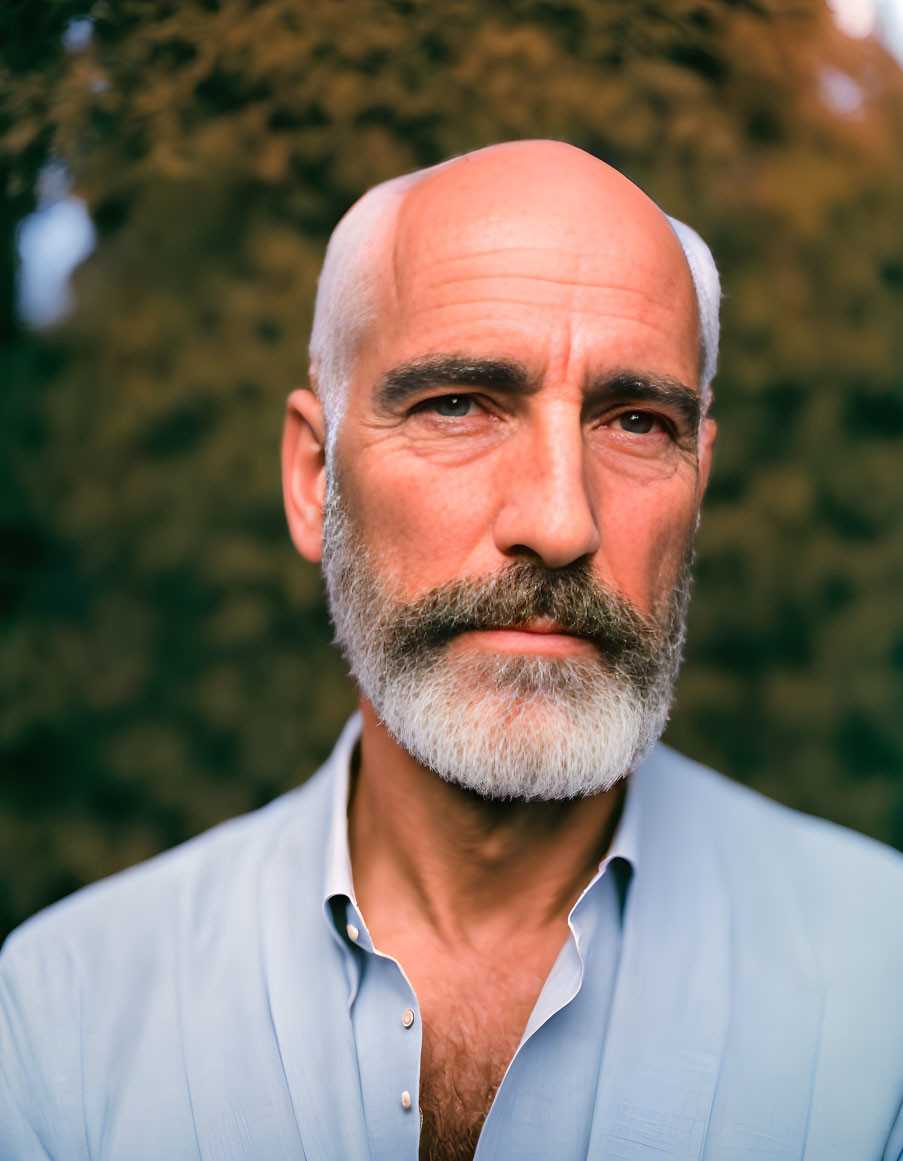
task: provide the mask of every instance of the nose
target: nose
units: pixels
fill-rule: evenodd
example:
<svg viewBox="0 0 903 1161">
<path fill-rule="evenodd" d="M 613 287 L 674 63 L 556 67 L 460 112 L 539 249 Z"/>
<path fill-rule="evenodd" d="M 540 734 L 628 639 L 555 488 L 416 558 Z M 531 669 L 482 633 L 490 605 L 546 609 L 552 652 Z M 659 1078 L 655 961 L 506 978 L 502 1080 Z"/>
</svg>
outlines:
<svg viewBox="0 0 903 1161">
<path fill-rule="evenodd" d="M 507 556 L 536 556 L 549 568 L 561 568 L 581 558 L 595 554 L 601 546 L 600 532 L 588 478 L 582 426 L 563 415 L 539 425 L 512 444 L 509 457 L 501 467 L 503 475 L 501 490 L 503 500 L 495 518 L 494 535 L 497 548 Z"/>
</svg>

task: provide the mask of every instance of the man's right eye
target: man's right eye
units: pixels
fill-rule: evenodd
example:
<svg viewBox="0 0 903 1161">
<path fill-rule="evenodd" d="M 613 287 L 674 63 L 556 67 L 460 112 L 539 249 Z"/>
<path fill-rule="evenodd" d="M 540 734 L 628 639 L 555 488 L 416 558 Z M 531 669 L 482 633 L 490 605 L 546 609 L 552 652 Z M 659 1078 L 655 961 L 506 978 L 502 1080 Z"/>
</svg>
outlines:
<svg viewBox="0 0 903 1161">
<path fill-rule="evenodd" d="M 475 404 L 474 398 L 467 395 L 446 395 L 424 401 L 420 406 L 420 410 L 429 410 L 440 416 L 451 418 L 462 418 L 471 414 Z"/>
</svg>

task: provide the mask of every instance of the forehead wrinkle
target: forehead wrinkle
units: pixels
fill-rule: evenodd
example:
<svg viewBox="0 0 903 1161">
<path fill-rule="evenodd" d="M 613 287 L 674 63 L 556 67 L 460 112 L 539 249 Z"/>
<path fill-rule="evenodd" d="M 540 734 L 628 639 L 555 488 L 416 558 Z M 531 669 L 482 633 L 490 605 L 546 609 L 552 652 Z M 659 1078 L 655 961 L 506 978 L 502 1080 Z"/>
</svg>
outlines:
<svg viewBox="0 0 903 1161">
<path fill-rule="evenodd" d="M 561 277 L 524 271 L 520 272 L 477 273 L 468 275 L 450 276 L 441 275 L 426 283 L 428 288 L 467 282 L 510 280 L 534 281 L 578 289 L 593 289 L 614 291 L 620 293 L 638 294 L 648 297 L 647 292 L 617 283 L 599 282 L 568 277 Z"/>
<path fill-rule="evenodd" d="M 517 311 L 550 312 L 574 334 L 589 320 L 599 319 L 605 328 L 627 323 L 635 333 L 657 334 L 662 327 L 646 321 L 646 314 L 657 314 L 660 323 L 687 320 L 680 334 L 698 338 L 697 297 L 688 262 L 679 241 L 662 211 L 626 179 L 605 180 L 596 192 L 588 169 L 575 184 L 568 175 L 538 172 L 540 192 L 527 180 L 512 174 L 510 166 L 477 164 L 478 159 L 451 161 L 405 191 L 393 220 L 391 286 L 383 303 L 390 329 L 410 347 L 418 327 L 453 326 L 468 324 L 468 315 L 479 312 L 481 322 L 508 327 Z M 613 285 L 607 276 L 622 278 L 634 286 Z M 549 203 L 553 185 L 558 191 Z"/>
<path fill-rule="evenodd" d="M 498 304 L 546 309 L 550 309 L 550 304 L 504 296 L 490 297 L 483 296 L 473 299 L 464 298 L 442 303 L 418 305 L 417 314 L 441 313 L 455 307 L 485 306 L 491 304 Z M 644 318 L 628 313 L 621 314 L 607 309 L 604 313 L 606 319 L 631 322 L 649 329 L 658 330 L 656 324 L 647 322 Z M 597 304 L 583 306 L 570 302 L 560 308 L 566 314 L 571 313 L 597 316 L 600 312 Z M 668 303 L 656 303 L 674 313 L 679 313 Z"/>
<path fill-rule="evenodd" d="M 530 243 L 519 234 L 496 244 L 482 243 L 482 238 L 454 238 L 454 245 L 444 238 L 430 264 L 435 268 L 491 258 L 516 259 L 521 256 L 551 257 L 557 260 L 573 260 L 582 269 L 589 263 L 619 261 L 632 250 L 632 245 L 625 249 L 623 240 L 616 234 L 576 235 L 572 238 L 563 237 L 548 246 Z M 655 269 L 669 271 L 669 281 L 682 283 L 692 291 L 693 287 L 692 276 L 686 256 L 671 227 L 665 224 L 665 233 L 655 248 Z M 499 217 L 492 225 L 503 231 L 512 224 Z M 486 223 L 481 223 L 480 233 L 485 233 Z M 665 216 L 656 208 L 658 215 L 666 223 Z"/>
<path fill-rule="evenodd" d="M 446 254 L 436 260 L 436 265 L 451 264 L 459 262 L 488 257 L 495 257 L 519 253 L 562 256 L 573 256 L 581 259 L 587 254 L 604 254 L 608 252 L 603 248 L 593 249 L 576 247 L 566 248 L 560 245 L 554 246 L 542 246 L 525 244 L 519 242 L 476 250 L 469 250 L 465 252 Z"/>
</svg>

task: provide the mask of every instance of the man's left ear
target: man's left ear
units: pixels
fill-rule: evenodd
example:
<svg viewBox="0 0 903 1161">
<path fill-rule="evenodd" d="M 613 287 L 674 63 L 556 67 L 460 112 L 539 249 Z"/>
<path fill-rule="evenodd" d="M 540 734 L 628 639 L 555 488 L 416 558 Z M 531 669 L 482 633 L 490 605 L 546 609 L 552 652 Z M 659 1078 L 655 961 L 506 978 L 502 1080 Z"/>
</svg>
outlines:
<svg viewBox="0 0 903 1161">
<path fill-rule="evenodd" d="M 325 460 L 325 429 L 322 407 L 315 394 L 310 389 L 298 388 L 288 398 L 282 445 L 282 470 L 284 502 L 290 532 L 295 546 L 304 557 L 315 563 L 320 561 L 322 552 L 323 511 L 326 479 Z"/>
<path fill-rule="evenodd" d="M 698 440 L 698 452 L 700 495 L 705 491 L 711 470 L 717 433 L 717 422 L 713 419 L 707 417 L 702 420 Z"/>
</svg>

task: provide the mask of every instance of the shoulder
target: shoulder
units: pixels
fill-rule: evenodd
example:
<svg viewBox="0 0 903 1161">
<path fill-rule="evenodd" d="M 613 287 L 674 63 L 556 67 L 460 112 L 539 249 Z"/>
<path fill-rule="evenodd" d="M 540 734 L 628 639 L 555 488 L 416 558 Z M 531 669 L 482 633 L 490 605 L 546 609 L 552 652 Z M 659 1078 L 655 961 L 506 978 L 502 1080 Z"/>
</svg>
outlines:
<svg viewBox="0 0 903 1161">
<path fill-rule="evenodd" d="M 903 958 L 903 856 L 891 848 L 842 827 L 787 808 L 661 746 L 639 773 L 646 841 L 644 851 L 657 868 L 654 890 L 666 892 L 675 907 L 691 911 L 686 923 L 700 933 L 698 949 L 723 947 L 728 968 L 731 1019 L 736 1030 L 732 1048 L 744 1065 L 769 1060 L 770 1077 L 786 1075 L 788 1084 L 812 1085 L 811 1142 L 818 1156 L 863 1156 L 863 1133 L 879 1127 L 882 1146 L 903 1092 L 900 1045 L 903 1040 L 903 997 L 899 983 Z M 798 1074 L 782 1073 L 786 1060 L 800 1062 Z M 665 875 L 678 880 L 678 892 L 662 879 Z M 653 840 L 667 853 L 657 858 Z M 680 871 L 680 861 L 694 869 Z"/>
<path fill-rule="evenodd" d="M 0 952 L 0 1156 L 45 1156 L 30 1150 L 34 1134 L 54 1142 L 53 1155 L 81 1157 L 86 1133 L 102 1136 L 106 1108 L 120 1089 L 134 1091 L 140 1075 L 157 1087 L 160 1104 L 176 1116 L 186 1097 L 180 1086 L 182 1007 L 190 993 L 193 1012 L 202 996 L 218 988 L 224 998 L 218 1020 L 266 992 L 260 976 L 262 916 L 271 904 L 274 881 L 291 878 L 280 890 L 292 898 L 291 921 L 309 927 L 324 847 L 331 785 L 328 766 L 302 786 L 254 813 L 231 820 L 174 849 L 80 891 L 33 917 L 11 934 Z M 6 1123 L 16 1147 L 7 1149 L 2 1129 Z"/>
<path fill-rule="evenodd" d="M 318 849 L 327 792 L 327 772 L 324 768 L 302 786 L 283 795 L 257 811 L 227 821 L 170 850 L 80 890 L 27 920 L 9 936 L 0 953 L 0 979 L 21 963 L 29 973 L 38 962 L 52 956 L 58 970 L 65 965 L 77 975 L 81 961 L 113 962 L 127 951 L 135 959 L 153 951 L 175 934 L 185 910 L 228 908 L 256 877 L 272 854 L 289 833 L 303 852 Z"/>
<path fill-rule="evenodd" d="M 903 854 L 884 844 L 844 827 L 785 806 L 661 744 L 648 764 L 648 773 L 660 793 L 668 783 L 669 793 L 684 801 L 688 810 L 701 813 L 709 824 L 726 831 L 732 845 L 739 840 L 741 851 L 747 852 L 750 845 L 761 845 L 774 857 L 803 868 L 807 863 L 817 862 L 820 876 L 847 873 L 855 877 L 865 873 L 898 888 L 903 887 Z"/>
<path fill-rule="evenodd" d="M 643 771 L 651 792 L 646 798 L 658 801 L 675 825 L 681 817 L 699 840 L 709 844 L 734 898 L 767 906 L 770 897 L 792 906 L 816 947 L 821 946 L 838 968 L 880 946 L 903 962 L 903 927 L 893 921 L 903 905 L 903 855 L 888 846 L 846 828 L 783 806 L 664 746 L 659 746 Z"/>
</svg>

